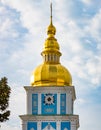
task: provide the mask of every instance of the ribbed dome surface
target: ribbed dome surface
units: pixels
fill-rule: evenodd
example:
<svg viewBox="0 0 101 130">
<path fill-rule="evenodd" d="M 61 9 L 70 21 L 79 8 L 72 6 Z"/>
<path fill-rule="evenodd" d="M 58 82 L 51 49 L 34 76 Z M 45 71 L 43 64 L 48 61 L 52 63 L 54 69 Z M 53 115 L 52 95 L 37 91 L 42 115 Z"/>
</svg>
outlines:
<svg viewBox="0 0 101 130">
<path fill-rule="evenodd" d="M 32 77 L 31 82 L 32 86 L 71 86 L 72 84 L 72 79 L 71 75 L 67 69 L 63 66 L 60 64 L 54 64 L 56 65 L 52 64 L 43 64 L 39 66 L 38 66 L 33 73 L 31 79 Z"/>
</svg>

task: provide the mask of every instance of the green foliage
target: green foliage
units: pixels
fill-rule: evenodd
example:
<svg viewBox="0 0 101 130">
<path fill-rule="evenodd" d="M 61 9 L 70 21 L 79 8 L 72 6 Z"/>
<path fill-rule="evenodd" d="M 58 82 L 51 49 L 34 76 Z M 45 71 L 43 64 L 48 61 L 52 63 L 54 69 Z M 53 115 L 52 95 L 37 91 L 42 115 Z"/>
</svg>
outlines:
<svg viewBox="0 0 101 130">
<path fill-rule="evenodd" d="M 7 109 L 9 105 L 9 99 L 11 91 L 10 87 L 8 86 L 7 79 L 8 78 L 5 77 L 1 78 L 0 83 L 0 122 L 3 122 L 9 119 L 8 117 L 10 116 L 10 111 L 8 110 Z"/>
</svg>

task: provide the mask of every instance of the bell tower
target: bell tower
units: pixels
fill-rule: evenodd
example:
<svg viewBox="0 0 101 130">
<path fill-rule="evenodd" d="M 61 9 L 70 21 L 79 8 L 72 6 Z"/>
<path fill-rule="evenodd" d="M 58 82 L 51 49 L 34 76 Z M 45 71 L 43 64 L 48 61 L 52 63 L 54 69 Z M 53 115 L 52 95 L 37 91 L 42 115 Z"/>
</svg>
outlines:
<svg viewBox="0 0 101 130">
<path fill-rule="evenodd" d="M 76 99 L 75 90 L 74 86 L 72 84 L 72 77 L 70 73 L 67 68 L 64 67 L 60 62 L 60 58 L 61 54 L 59 45 L 56 38 L 55 39 L 56 29 L 54 25 L 53 26 L 52 15 L 52 2 L 50 6 L 51 11 L 50 22 L 50 23 L 47 29 L 47 34 L 48 36 L 44 44 L 43 50 L 41 54 L 43 58 L 43 63 L 37 67 L 36 68 L 32 73 L 31 80 L 31 86 L 26 86 L 24 87 L 26 91 L 27 99 L 27 111 L 26 115 L 20 115 L 20 117 L 22 121 L 22 130 L 77 130 L 79 126 L 79 119 L 78 115 L 74 115 L 73 111 L 73 107 L 75 99 Z"/>
</svg>

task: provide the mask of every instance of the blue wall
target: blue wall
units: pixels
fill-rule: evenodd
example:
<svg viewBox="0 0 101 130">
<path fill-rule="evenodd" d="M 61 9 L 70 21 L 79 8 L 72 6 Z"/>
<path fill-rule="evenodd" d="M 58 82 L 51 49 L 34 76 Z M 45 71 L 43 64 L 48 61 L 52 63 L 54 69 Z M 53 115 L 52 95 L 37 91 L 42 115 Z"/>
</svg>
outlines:
<svg viewBox="0 0 101 130">
<path fill-rule="evenodd" d="M 41 97 L 41 103 L 42 109 L 41 107 L 42 114 L 57 114 L 57 94 L 53 94 L 55 95 L 51 94 L 49 95 L 53 95 L 54 101 L 54 103 L 49 105 L 47 104 L 45 104 L 45 100 L 46 94 L 42 94 Z"/>
<path fill-rule="evenodd" d="M 28 122 L 27 125 L 27 130 L 31 130 L 33 128 L 35 130 L 37 130 L 37 122 Z"/>
<path fill-rule="evenodd" d="M 61 122 L 61 130 L 65 130 L 63 129 L 67 128 L 67 130 L 71 130 L 71 126 L 70 122 Z"/>
<path fill-rule="evenodd" d="M 62 94 L 60 94 L 60 108 L 57 108 L 57 94 L 53 94 L 49 93 L 51 94 L 41 94 L 41 102 L 40 106 L 38 106 L 38 94 L 32 94 L 32 113 L 33 115 L 37 115 L 38 113 L 38 107 L 42 107 L 41 108 L 41 114 L 55 114 L 53 115 L 57 114 L 57 109 L 60 109 L 60 114 L 66 114 L 66 106 L 67 108 L 66 103 L 66 93 Z M 55 103 L 50 104 L 46 104 L 45 102 L 45 98 L 47 95 L 50 96 L 48 95 L 53 96 L 54 102 Z"/>
<path fill-rule="evenodd" d="M 42 122 L 41 125 L 41 130 L 45 129 L 47 126 L 48 128 L 47 130 L 49 129 L 49 127 L 51 127 L 55 130 L 59 130 L 56 128 L 56 122 Z M 61 125 L 60 128 L 61 130 L 68 129 L 66 130 L 71 130 L 71 123 L 66 121 L 67 122 L 61 122 L 60 125 Z M 37 126 L 37 122 L 28 122 L 27 125 L 27 130 L 31 130 L 33 127 L 34 130 L 38 130 Z"/>
</svg>

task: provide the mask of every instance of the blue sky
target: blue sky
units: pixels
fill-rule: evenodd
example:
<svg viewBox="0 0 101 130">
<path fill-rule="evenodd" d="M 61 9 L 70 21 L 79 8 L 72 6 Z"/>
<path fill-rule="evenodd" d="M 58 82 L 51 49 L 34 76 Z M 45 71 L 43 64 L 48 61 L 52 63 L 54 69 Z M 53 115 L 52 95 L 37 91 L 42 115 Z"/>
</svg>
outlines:
<svg viewBox="0 0 101 130">
<path fill-rule="evenodd" d="M 74 105 L 74 113 L 79 114 L 80 118 L 80 126 L 79 130 L 101 130 L 101 0 L 53 0 L 53 22 L 57 30 L 57 34 L 56 37 L 59 43 L 62 54 L 61 60 L 61 64 L 68 68 L 71 73 L 73 80 L 73 85 L 75 86 L 76 94 L 77 98 Z M 46 29 L 49 24 L 50 10 L 50 0 L 0 0 L 0 62 L 0 78 L 6 76 L 8 79 L 9 85 L 11 86 L 12 90 L 10 101 L 10 105 L 11 113 L 10 120 L 6 122 L 1 125 L 1 130 L 21 130 L 21 121 L 19 115 L 26 114 L 26 94 L 23 86 L 27 86 L 30 85 L 30 80 L 31 74 L 37 65 L 41 64 L 42 58 L 40 54 L 42 50 L 44 42 L 47 36 L 46 33 Z"/>
</svg>

